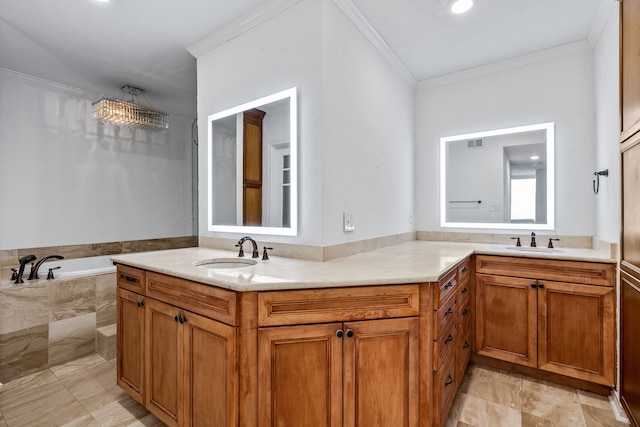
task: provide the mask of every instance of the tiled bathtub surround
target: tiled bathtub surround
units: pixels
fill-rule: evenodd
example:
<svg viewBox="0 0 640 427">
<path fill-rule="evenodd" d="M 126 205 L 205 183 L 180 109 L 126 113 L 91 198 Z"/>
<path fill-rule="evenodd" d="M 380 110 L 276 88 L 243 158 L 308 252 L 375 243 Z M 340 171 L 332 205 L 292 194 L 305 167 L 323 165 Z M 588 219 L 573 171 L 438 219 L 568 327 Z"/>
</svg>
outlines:
<svg viewBox="0 0 640 427">
<path fill-rule="evenodd" d="M 4 382 L 96 351 L 96 328 L 112 324 L 116 322 L 116 285 L 115 272 L 99 275 L 50 280 L 43 279 L 12 286 L 5 283 L 0 292 L 0 330 L 0 382 Z"/>
<path fill-rule="evenodd" d="M 168 249 L 180 248 L 198 246 L 197 236 L 184 236 L 186 237 L 166 238 L 141 240 L 99 243 L 75 245 L 0 250 L 0 281 L 9 280 L 11 276 L 11 268 L 16 268 L 18 265 L 18 259 L 23 256 L 29 254 L 34 254 L 39 259 L 46 256 L 54 254 L 61 255 L 68 259 L 107 255 Z M 28 275 L 29 269 L 27 266 L 26 272 Z"/>
</svg>

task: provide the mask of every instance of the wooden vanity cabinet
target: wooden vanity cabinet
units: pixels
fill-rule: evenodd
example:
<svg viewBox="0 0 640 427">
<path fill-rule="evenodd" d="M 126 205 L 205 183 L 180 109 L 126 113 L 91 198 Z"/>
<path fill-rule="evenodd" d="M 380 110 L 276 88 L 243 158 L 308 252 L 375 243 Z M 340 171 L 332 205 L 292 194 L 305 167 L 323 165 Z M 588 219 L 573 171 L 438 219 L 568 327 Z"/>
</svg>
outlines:
<svg viewBox="0 0 640 427">
<path fill-rule="evenodd" d="M 489 256 L 476 256 L 476 346 L 478 354 L 606 386 L 613 386 L 615 378 L 615 329 L 614 288 L 615 264 L 610 264 Z"/>
<path fill-rule="evenodd" d="M 117 355 L 116 360 L 117 384 L 138 402 L 144 405 L 145 399 L 144 391 L 145 367 L 144 351 L 145 339 L 145 321 L 144 296 L 118 287 L 116 303 L 117 321 Z"/>
<path fill-rule="evenodd" d="M 399 285 L 394 286 L 301 291 L 279 291 L 260 293 L 258 297 L 259 328 L 258 333 L 258 426 L 296 425 L 349 427 L 364 426 L 419 426 L 419 355 L 418 285 Z M 303 324 L 311 321 L 321 322 L 317 324 Z M 384 320 L 383 316 L 399 316 Z"/>
</svg>

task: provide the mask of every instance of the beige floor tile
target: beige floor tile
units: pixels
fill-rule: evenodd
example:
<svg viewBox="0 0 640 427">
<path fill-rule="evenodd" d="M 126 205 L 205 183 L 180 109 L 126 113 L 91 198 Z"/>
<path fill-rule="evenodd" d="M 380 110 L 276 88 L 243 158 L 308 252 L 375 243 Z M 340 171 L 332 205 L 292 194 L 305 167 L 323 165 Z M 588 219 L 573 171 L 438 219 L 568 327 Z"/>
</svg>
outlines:
<svg viewBox="0 0 640 427">
<path fill-rule="evenodd" d="M 484 400 L 475 396 L 467 395 L 465 399 L 461 415 L 459 421 L 469 424 L 475 427 L 512 427 L 521 425 L 521 412 L 515 409 Z"/>
<path fill-rule="evenodd" d="M 150 414 L 130 424 L 126 427 L 165 427 L 166 425 L 152 414 Z"/>
<path fill-rule="evenodd" d="M 102 427 L 118 427 L 127 426 L 138 420 L 141 420 L 149 415 L 149 413 L 146 409 L 128 396 L 120 401 L 113 402 L 94 411 L 91 414 L 98 422 Z"/>
<path fill-rule="evenodd" d="M 522 416 L 522 423 L 521 427 L 554 427 L 557 425 L 553 421 L 532 415 L 531 414 L 523 413 Z"/>
<path fill-rule="evenodd" d="M 472 396 L 478 397 L 497 404 L 515 409 L 520 410 L 522 405 L 521 395 L 523 384 L 522 376 L 511 374 L 505 371 L 496 370 L 475 366 L 468 380 L 463 382 L 460 388 L 460 391 Z"/>
<path fill-rule="evenodd" d="M 86 413 L 80 417 L 70 421 L 60 427 L 101 427 L 99 423 L 98 423 L 90 414 Z"/>
<path fill-rule="evenodd" d="M 607 410 L 611 410 L 611 405 L 609 401 L 608 396 L 603 396 L 592 393 L 582 390 L 577 390 L 578 397 L 581 404 L 595 407 Z"/>
<path fill-rule="evenodd" d="M 585 427 L 586 424 L 576 390 L 569 387 L 559 385 L 543 381 L 539 381 L 527 379 L 523 379 L 522 404 L 522 412 L 528 414 L 553 422 L 552 426 Z"/>
<path fill-rule="evenodd" d="M 586 422 L 587 427 L 628 427 L 628 424 L 617 421 L 614 416 L 611 408 L 605 409 L 587 405 L 581 405 Z"/>
<path fill-rule="evenodd" d="M 8 427 L 8 426 L 3 416 L 2 415 L 1 413 L 0 416 L 0 427 Z"/>
</svg>

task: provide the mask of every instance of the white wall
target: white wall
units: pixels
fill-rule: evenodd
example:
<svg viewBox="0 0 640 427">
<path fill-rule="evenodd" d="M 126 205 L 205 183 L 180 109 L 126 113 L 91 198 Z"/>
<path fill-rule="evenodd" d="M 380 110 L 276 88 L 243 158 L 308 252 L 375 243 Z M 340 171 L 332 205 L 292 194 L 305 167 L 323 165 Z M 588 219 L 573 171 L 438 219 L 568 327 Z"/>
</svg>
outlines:
<svg viewBox="0 0 640 427">
<path fill-rule="evenodd" d="M 139 131 L 133 135 L 128 128 L 122 128 L 117 135 L 111 125 L 100 126 L 93 120 L 91 103 L 98 96 L 88 92 L 0 68 L 0 249 L 9 249 L 184 236 L 192 235 L 191 120 L 172 117 L 169 131 L 154 134 L 149 140 L 146 133 Z"/>
<path fill-rule="evenodd" d="M 559 57 L 551 56 L 545 60 L 470 76 L 464 79 L 440 84 L 421 82 L 416 97 L 416 195 L 416 229 L 434 231 L 441 230 L 439 215 L 439 138 L 445 136 L 545 122 L 555 122 L 556 152 L 556 228 L 553 234 L 570 235 L 594 235 L 596 222 L 595 203 L 591 188 L 595 151 L 593 56 L 591 50 L 577 48 L 577 52 Z"/>
<path fill-rule="evenodd" d="M 596 123 L 596 157 L 593 167 L 593 171 L 605 169 L 609 170 L 609 178 L 601 177 L 599 194 L 594 197 L 596 201 L 596 215 L 597 221 L 595 235 L 604 240 L 612 242 L 619 242 L 620 196 L 619 137 L 619 46 L 619 12 L 618 3 L 612 2 L 603 2 L 606 7 L 606 23 L 597 43 L 594 52 Z"/>
<path fill-rule="evenodd" d="M 412 212 L 413 176 L 411 156 L 413 149 L 413 89 L 408 87 L 373 47 L 341 12 L 332 0 L 303 0 L 285 11 L 198 57 L 198 109 L 200 142 L 207 139 L 206 119 L 208 115 L 294 86 L 298 87 L 299 195 L 299 230 L 296 238 L 269 236 L 268 240 L 321 245 L 411 231 L 409 216 Z M 200 186 L 200 236 L 230 236 L 226 233 L 207 232 L 206 144 L 199 144 Z M 342 215 L 345 211 L 355 214 L 356 231 L 351 233 L 342 232 Z"/>
</svg>

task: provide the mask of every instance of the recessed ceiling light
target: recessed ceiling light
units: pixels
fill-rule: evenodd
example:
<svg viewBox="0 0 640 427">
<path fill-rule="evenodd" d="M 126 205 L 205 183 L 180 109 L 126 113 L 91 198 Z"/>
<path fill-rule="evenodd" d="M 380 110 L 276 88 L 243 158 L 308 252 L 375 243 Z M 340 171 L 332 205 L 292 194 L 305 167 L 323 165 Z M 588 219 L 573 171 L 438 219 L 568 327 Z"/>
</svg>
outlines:
<svg viewBox="0 0 640 427">
<path fill-rule="evenodd" d="M 471 9 L 474 4 L 474 0 L 453 0 L 450 5 L 451 12 L 455 14 L 459 14 L 464 13 Z"/>
<path fill-rule="evenodd" d="M 94 0 L 101 3 L 107 3 L 111 0 Z"/>
</svg>

